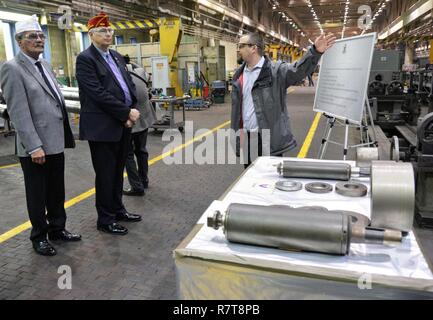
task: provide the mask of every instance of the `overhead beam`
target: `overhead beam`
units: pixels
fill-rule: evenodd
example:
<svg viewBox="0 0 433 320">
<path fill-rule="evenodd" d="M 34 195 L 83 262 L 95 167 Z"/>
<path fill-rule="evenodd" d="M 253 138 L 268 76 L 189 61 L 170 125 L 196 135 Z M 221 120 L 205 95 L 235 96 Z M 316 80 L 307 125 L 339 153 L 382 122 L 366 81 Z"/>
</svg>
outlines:
<svg viewBox="0 0 433 320">
<path fill-rule="evenodd" d="M 378 40 L 382 40 L 393 34 L 409 24 L 425 14 L 433 10 L 433 0 L 420 0 L 414 5 L 406 12 L 402 14 L 399 18 L 395 19 L 392 23 L 385 28 L 383 30 L 378 36 Z"/>
<path fill-rule="evenodd" d="M 195 0 L 196 2 L 213 10 L 223 14 L 240 22 L 247 26 L 260 31 L 271 36 L 277 40 L 285 42 L 290 43 L 288 38 L 273 30 L 254 20 L 245 15 L 245 13 L 241 13 L 218 2 L 214 0 Z M 242 8 L 245 10 L 245 7 Z"/>
</svg>

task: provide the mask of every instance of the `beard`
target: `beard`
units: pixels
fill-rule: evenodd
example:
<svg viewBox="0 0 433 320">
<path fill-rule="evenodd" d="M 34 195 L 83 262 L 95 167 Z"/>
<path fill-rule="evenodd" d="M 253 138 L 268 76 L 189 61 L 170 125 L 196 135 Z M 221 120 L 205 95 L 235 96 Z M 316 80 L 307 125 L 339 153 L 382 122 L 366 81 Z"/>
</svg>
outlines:
<svg viewBox="0 0 433 320">
<path fill-rule="evenodd" d="M 239 56 L 237 60 L 238 65 L 242 65 L 244 62 L 243 58 L 240 56 Z"/>
</svg>

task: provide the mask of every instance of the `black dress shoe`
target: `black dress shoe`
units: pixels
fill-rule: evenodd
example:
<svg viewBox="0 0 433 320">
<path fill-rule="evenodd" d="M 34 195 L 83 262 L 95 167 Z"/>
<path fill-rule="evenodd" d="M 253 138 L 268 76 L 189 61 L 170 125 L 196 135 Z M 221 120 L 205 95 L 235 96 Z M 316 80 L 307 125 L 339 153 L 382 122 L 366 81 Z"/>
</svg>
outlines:
<svg viewBox="0 0 433 320">
<path fill-rule="evenodd" d="M 46 240 L 41 240 L 43 241 L 32 241 L 35 252 L 41 255 L 46 256 L 53 256 L 57 254 L 57 253 L 54 247 Z"/>
<path fill-rule="evenodd" d="M 125 235 L 128 233 L 128 229 L 116 223 L 111 223 L 113 224 L 103 225 L 98 225 L 97 228 L 99 230 L 108 233 L 116 235 Z"/>
<path fill-rule="evenodd" d="M 132 189 L 127 189 L 129 190 L 123 190 L 123 195 L 130 196 L 144 196 L 146 192 Z"/>
<path fill-rule="evenodd" d="M 69 242 L 80 241 L 81 239 L 81 235 L 72 233 L 66 230 L 62 230 L 62 231 L 53 232 L 48 234 L 48 239 L 52 241 L 60 240 Z"/>
<path fill-rule="evenodd" d="M 116 220 L 119 221 L 134 222 L 138 222 L 142 220 L 142 219 L 141 215 L 129 213 L 127 212 L 122 215 L 120 215 L 116 216 Z"/>
</svg>

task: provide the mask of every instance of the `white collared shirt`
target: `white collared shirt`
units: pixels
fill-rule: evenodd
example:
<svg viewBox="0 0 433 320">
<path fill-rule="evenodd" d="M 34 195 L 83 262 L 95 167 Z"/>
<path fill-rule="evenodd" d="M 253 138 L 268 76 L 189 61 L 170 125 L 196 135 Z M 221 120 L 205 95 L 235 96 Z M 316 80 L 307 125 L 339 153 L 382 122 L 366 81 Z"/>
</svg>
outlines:
<svg viewBox="0 0 433 320">
<path fill-rule="evenodd" d="M 254 105 L 252 97 L 252 90 L 253 86 L 259 75 L 266 59 L 262 56 L 258 63 L 254 67 L 250 69 L 246 65 L 243 72 L 243 77 L 242 100 L 242 112 L 243 126 L 246 130 L 250 131 L 254 131 L 259 129 L 256 116 L 255 111 Z"/>
</svg>

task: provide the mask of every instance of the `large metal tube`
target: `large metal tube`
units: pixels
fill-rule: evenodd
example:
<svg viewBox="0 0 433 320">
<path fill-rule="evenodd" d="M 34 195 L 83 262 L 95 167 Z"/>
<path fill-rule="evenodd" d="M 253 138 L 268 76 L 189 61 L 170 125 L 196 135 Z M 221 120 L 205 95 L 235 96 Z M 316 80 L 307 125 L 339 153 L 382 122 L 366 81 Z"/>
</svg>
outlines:
<svg viewBox="0 0 433 320">
<path fill-rule="evenodd" d="M 65 100 L 67 112 L 69 113 L 73 113 L 77 114 L 80 113 L 81 106 L 79 101 L 67 100 Z M 3 104 L 0 104 L 0 117 L 5 118 L 3 119 L 8 119 L 7 106 Z"/>
<path fill-rule="evenodd" d="M 69 113 L 73 113 L 77 114 L 80 113 L 81 106 L 79 101 L 65 100 L 67 112 Z"/>
<path fill-rule="evenodd" d="M 316 179 L 339 180 L 343 180 L 345 181 L 350 180 L 351 174 L 351 166 L 345 163 L 321 162 L 299 161 L 289 161 L 285 160 L 278 164 L 277 169 L 278 173 L 284 177 L 293 178 L 307 178 Z"/>
<path fill-rule="evenodd" d="M 358 147 L 356 150 L 356 165 L 357 167 L 368 168 L 371 166 L 371 161 L 378 160 L 379 160 L 379 151 L 377 147 Z"/>
<path fill-rule="evenodd" d="M 229 206 L 224 216 L 217 210 L 213 216 L 208 217 L 207 225 L 217 230 L 222 226 L 227 240 L 234 242 L 271 247 L 287 250 L 299 250 L 343 255 L 349 253 L 350 243 L 369 243 L 382 244 L 402 241 L 402 232 L 395 230 L 367 227 L 368 219 L 358 213 L 347 211 L 329 211 L 323 207 L 306 207 L 294 208 L 287 206 L 261 206 L 235 203 Z"/>
<path fill-rule="evenodd" d="M 413 222 L 415 206 L 415 186 L 414 171 L 411 163 L 398 163 L 391 161 L 373 161 L 371 168 L 371 193 L 372 197 L 371 204 L 371 227 L 399 230 L 407 232 L 411 230 Z"/>
<path fill-rule="evenodd" d="M 208 217 L 208 226 L 218 229 L 222 225 L 228 241 L 234 242 L 279 248 L 285 250 L 297 250 L 342 255 L 348 254 L 350 246 L 351 225 L 349 216 L 336 212 L 331 212 L 324 208 L 293 208 L 286 206 L 263 206 L 232 203 L 223 217 L 218 211 L 213 217 Z"/>
<path fill-rule="evenodd" d="M 78 91 L 69 91 L 61 90 L 65 100 L 68 100 L 79 101 L 79 95 Z"/>
</svg>

